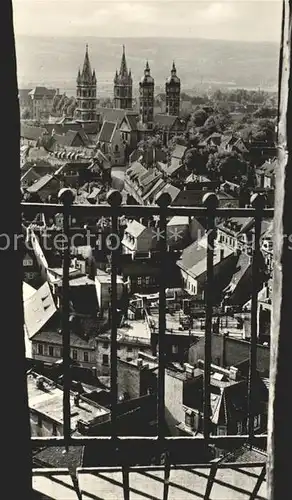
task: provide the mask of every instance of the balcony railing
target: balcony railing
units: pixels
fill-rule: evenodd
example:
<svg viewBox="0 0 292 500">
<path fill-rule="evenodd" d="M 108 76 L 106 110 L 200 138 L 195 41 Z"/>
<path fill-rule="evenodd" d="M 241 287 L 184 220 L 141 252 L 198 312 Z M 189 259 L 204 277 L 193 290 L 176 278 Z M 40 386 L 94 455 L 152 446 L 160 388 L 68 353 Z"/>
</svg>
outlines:
<svg viewBox="0 0 292 500">
<path fill-rule="evenodd" d="M 64 388 L 63 406 L 64 436 L 32 437 L 32 447 L 55 446 L 63 445 L 67 449 L 72 446 L 85 445 L 90 442 L 100 443 L 102 453 L 111 452 L 119 464 L 126 460 L 128 466 L 135 465 L 135 458 L 132 452 L 133 443 L 138 449 L 151 447 L 153 456 L 167 456 L 169 463 L 177 465 L 181 464 L 182 449 L 185 456 L 200 449 L 206 451 L 215 446 L 222 449 L 237 447 L 247 443 L 262 449 L 266 447 L 266 435 L 256 435 L 254 428 L 254 389 L 257 365 L 257 310 L 259 282 L 260 236 L 262 219 L 273 218 L 273 209 L 265 209 L 265 199 L 260 195 L 253 195 L 250 208 L 218 208 L 218 200 L 214 193 L 205 194 L 202 207 L 169 207 L 170 199 L 168 194 L 162 194 L 157 202 L 157 206 L 129 206 L 121 205 L 121 194 L 115 190 L 108 194 L 108 205 L 74 205 L 71 190 L 60 190 L 60 204 L 22 204 L 23 216 L 41 213 L 50 216 L 57 213 L 63 212 L 63 230 L 68 242 L 70 237 L 70 216 L 110 217 L 112 222 L 112 233 L 118 234 L 119 216 L 145 217 L 158 214 L 160 234 L 166 234 L 167 218 L 176 215 L 183 215 L 191 217 L 203 217 L 207 219 L 207 235 L 208 243 L 206 252 L 207 266 L 207 279 L 205 299 L 205 323 L 204 404 L 203 437 L 170 437 L 165 435 L 165 373 L 166 361 L 165 357 L 166 315 L 166 282 L 167 270 L 164 265 L 163 253 L 167 251 L 166 238 L 160 237 L 161 264 L 162 262 L 159 295 L 159 334 L 157 410 L 158 428 L 156 437 L 123 437 L 117 435 L 117 406 L 118 402 L 117 371 L 117 316 L 112 313 L 111 334 L 111 427 L 112 435 L 108 437 L 90 436 L 75 437 L 71 435 L 70 408 L 70 371 L 69 280 L 70 244 L 63 251 L 63 285 L 62 322 L 63 344 Z M 254 217 L 254 235 L 252 265 L 251 329 L 248 398 L 248 433 L 244 435 L 234 435 L 216 436 L 211 434 L 211 413 L 210 390 L 211 362 L 214 266 L 213 265 L 216 217 L 224 218 L 235 217 Z M 112 311 L 117 310 L 117 282 L 118 250 L 111 250 L 111 303 Z"/>
</svg>

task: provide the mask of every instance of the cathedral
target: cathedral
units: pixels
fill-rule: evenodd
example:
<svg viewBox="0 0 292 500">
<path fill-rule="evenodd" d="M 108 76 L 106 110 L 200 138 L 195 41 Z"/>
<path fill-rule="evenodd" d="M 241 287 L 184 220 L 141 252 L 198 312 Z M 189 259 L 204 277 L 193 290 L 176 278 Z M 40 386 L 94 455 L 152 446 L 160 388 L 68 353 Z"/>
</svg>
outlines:
<svg viewBox="0 0 292 500">
<path fill-rule="evenodd" d="M 91 67 L 87 45 L 85 55 L 82 71 L 78 70 L 76 99 L 77 103 L 76 114 L 76 121 L 83 124 L 92 123 L 97 121 L 97 98 L 96 94 L 97 82 L 95 72 Z M 114 97 L 113 101 L 115 109 L 129 110 L 133 110 L 133 81 L 131 71 L 127 65 L 125 50 L 123 45 L 120 69 L 116 71 L 114 79 Z M 152 129 L 154 121 L 154 96 L 155 82 L 153 76 L 152 78 L 148 60 L 145 67 L 144 74 L 139 83 L 139 109 L 140 121 L 145 128 Z M 180 79 L 177 75 L 175 63 L 173 62 L 171 72 L 165 83 L 166 105 L 165 115 L 178 117 L 180 113 L 180 96 L 181 88 Z"/>
</svg>

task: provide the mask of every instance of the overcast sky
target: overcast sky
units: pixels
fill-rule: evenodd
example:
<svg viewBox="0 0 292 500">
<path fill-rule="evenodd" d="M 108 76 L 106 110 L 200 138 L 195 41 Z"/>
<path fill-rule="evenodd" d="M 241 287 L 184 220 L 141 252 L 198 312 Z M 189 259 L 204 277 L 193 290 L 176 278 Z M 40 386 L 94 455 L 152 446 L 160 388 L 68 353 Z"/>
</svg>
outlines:
<svg viewBox="0 0 292 500">
<path fill-rule="evenodd" d="M 208 0 L 127 0 L 108 0 L 104 1 L 94 0 L 13 0 L 15 35 L 75 36 L 129 37 L 150 36 L 209 38 L 216 39 L 251 41 L 268 41 L 279 42 L 280 38 L 281 12 L 281 0 L 223 0 L 215 2 Z"/>
</svg>

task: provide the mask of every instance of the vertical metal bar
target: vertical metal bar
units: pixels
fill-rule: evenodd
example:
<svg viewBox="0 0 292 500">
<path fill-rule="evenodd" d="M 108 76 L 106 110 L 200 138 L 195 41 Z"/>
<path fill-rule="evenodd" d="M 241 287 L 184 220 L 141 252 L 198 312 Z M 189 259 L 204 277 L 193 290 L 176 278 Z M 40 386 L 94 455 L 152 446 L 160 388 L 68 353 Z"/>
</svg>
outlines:
<svg viewBox="0 0 292 500">
<path fill-rule="evenodd" d="M 166 314 L 166 271 L 167 273 L 165 258 L 167 250 L 167 231 L 166 214 L 165 210 L 170 201 L 169 193 L 163 193 L 156 202 L 160 208 L 159 230 L 157 234 L 157 238 L 159 246 L 161 267 L 159 293 L 159 330 L 158 339 L 159 349 L 158 384 L 157 404 L 158 432 L 158 438 L 163 439 L 165 431 L 165 358 L 166 354 L 165 349 Z"/>
<path fill-rule="evenodd" d="M 207 483 L 204 498 L 204 500 L 209 500 L 210 498 L 211 493 L 215 478 L 218 468 L 220 461 L 222 461 L 222 458 L 218 458 L 211 461 L 211 465 Z"/>
<path fill-rule="evenodd" d="M 110 315 L 111 319 L 111 422 L 112 438 L 117 439 L 117 408 L 118 396 L 117 373 L 117 337 L 118 321 L 117 308 L 118 304 L 117 295 L 117 252 L 120 250 L 119 247 L 118 218 L 114 213 L 111 218 L 112 226 L 111 242 L 109 237 L 107 240 L 107 245 L 111 252 L 111 304 L 110 302 L 111 311 Z M 113 190 L 108 193 L 107 200 L 110 205 L 114 208 L 121 204 L 122 198 L 119 192 Z"/>
<path fill-rule="evenodd" d="M 130 493 L 129 474 L 129 468 L 127 465 L 123 465 L 122 468 L 123 486 L 123 490 L 124 500 L 130 500 Z"/>
<path fill-rule="evenodd" d="M 291 359 L 292 343 L 291 330 L 292 318 L 291 295 L 292 272 L 291 265 L 291 245 L 292 223 L 291 211 L 292 189 L 292 68 L 292 0 L 283 0 L 284 7 L 283 14 L 281 54 L 282 64 L 280 76 L 280 108 L 278 128 L 278 158 L 275 197 L 273 256 L 274 259 L 273 276 L 272 324 L 271 331 L 269 403 L 268 416 L 268 434 L 267 449 L 268 453 L 267 468 L 267 500 L 274 500 L 285 498 L 291 486 L 291 465 L 287 457 L 291 449 L 289 437 L 291 426 L 291 413 L 292 391 L 287 387 L 287 383 L 291 378 Z"/>
<path fill-rule="evenodd" d="M 203 409 L 204 425 L 204 436 L 205 440 L 208 440 L 211 429 L 211 423 L 210 419 L 211 415 L 210 396 L 210 385 L 211 363 L 212 352 L 211 351 L 212 322 L 214 286 L 213 282 L 214 278 L 214 268 L 213 264 L 214 254 L 215 232 L 215 217 L 212 213 L 217 206 L 218 202 L 216 195 L 212 193 L 209 193 L 204 196 L 203 203 L 207 208 L 207 259 L 207 279 L 205 291 L 206 308 L 205 331 L 204 365 L 204 405 Z"/>
<path fill-rule="evenodd" d="M 171 465 L 169 453 L 166 453 L 165 456 L 164 479 L 163 496 L 163 500 L 168 500 L 169 490 L 170 479 Z"/>
<path fill-rule="evenodd" d="M 251 334 L 250 345 L 249 368 L 248 395 L 248 428 L 249 440 L 251 447 L 254 436 L 254 421 L 255 413 L 254 409 L 255 403 L 254 386 L 257 367 L 257 334 L 258 330 L 257 319 L 258 295 L 260 285 L 259 276 L 261 264 L 260 242 L 262 218 L 261 210 L 264 206 L 264 198 L 260 195 L 252 195 L 251 204 L 256 210 L 254 225 L 253 257 L 252 260 L 252 285 L 251 308 Z"/>
<path fill-rule="evenodd" d="M 62 324 L 63 356 L 63 423 L 65 446 L 66 451 L 68 451 L 71 433 L 70 400 L 70 388 L 71 384 L 70 375 L 70 333 L 69 310 L 69 277 L 70 255 L 70 245 L 69 241 L 70 235 L 70 208 L 73 202 L 73 194 L 71 190 L 65 188 L 60 190 L 59 195 L 59 199 L 63 204 L 63 234 L 64 238 L 63 255 L 63 268 L 62 291 Z"/>
<path fill-rule="evenodd" d="M 266 465 L 264 465 L 260 474 L 257 480 L 254 488 L 252 492 L 249 500 L 256 500 L 257 495 L 264 480 L 266 475 Z"/>
</svg>

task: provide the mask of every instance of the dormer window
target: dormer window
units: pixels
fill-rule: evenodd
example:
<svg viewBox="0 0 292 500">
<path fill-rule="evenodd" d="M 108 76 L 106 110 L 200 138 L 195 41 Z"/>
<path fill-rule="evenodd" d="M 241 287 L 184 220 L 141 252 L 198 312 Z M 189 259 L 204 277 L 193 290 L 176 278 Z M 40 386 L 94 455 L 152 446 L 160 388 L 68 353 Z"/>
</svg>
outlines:
<svg viewBox="0 0 292 500">
<path fill-rule="evenodd" d="M 191 409 L 187 409 L 185 413 L 185 425 L 191 429 L 195 428 L 194 427 L 194 413 Z"/>
</svg>

